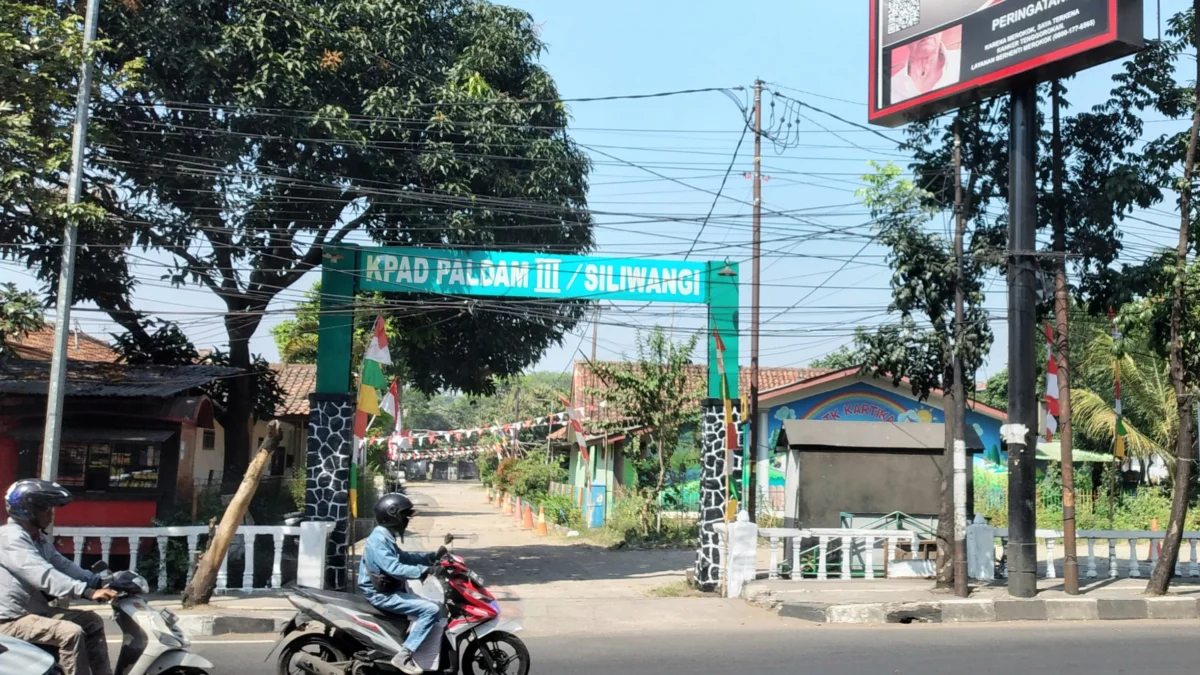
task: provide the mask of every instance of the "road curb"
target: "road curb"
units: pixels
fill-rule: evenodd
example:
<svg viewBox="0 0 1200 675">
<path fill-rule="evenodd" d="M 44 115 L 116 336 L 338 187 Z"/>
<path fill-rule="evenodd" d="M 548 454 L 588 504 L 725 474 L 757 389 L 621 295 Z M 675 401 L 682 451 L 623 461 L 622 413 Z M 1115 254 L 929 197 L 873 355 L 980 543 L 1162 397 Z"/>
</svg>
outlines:
<svg viewBox="0 0 1200 675">
<path fill-rule="evenodd" d="M 814 601 L 777 601 L 769 591 L 756 585 L 742 594 L 749 604 L 775 610 L 780 616 L 818 624 L 976 623 L 985 622 L 1032 621 L 1061 622 L 1135 620 L 1200 620 L 1200 599 L 1180 597 L 1146 598 L 1114 598 L 954 599 L 935 601 L 893 603 L 834 603 Z"/>
<path fill-rule="evenodd" d="M 228 613 L 217 614 L 176 612 L 179 619 L 179 625 L 184 634 L 189 637 L 208 637 L 241 634 L 263 634 L 280 632 L 293 615 L 257 613 L 234 614 Z M 120 636 L 121 630 L 111 618 L 106 616 L 104 620 L 106 634 L 110 636 Z"/>
</svg>

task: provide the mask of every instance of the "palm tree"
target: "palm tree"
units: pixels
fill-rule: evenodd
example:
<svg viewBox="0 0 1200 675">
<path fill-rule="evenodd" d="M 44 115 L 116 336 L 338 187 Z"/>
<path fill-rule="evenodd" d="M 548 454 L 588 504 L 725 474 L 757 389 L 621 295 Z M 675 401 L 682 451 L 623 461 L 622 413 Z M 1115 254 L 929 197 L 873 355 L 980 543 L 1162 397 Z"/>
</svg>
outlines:
<svg viewBox="0 0 1200 675">
<path fill-rule="evenodd" d="M 1158 456 L 1169 466 L 1173 466 L 1173 450 L 1178 432 L 1176 401 L 1165 362 L 1153 356 L 1138 331 L 1117 343 L 1109 332 L 1093 322 L 1079 322 L 1084 324 L 1085 335 L 1072 389 L 1072 415 L 1074 428 L 1096 447 L 1115 448 L 1117 420 L 1114 405 L 1113 383 L 1116 376 L 1118 362 L 1122 394 L 1122 413 L 1127 454 L 1145 463 Z"/>
</svg>

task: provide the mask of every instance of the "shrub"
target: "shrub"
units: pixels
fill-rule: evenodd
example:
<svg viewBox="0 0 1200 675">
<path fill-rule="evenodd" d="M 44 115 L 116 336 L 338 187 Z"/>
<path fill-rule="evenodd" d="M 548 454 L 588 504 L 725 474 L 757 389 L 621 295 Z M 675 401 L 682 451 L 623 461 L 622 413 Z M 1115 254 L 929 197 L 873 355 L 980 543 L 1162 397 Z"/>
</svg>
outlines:
<svg viewBox="0 0 1200 675">
<path fill-rule="evenodd" d="M 566 496 L 559 495 L 546 498 L 542 503 L 547 518 L 554 523 L 572 530 L 581 530 L 583 526 L 583 517 L 581 508 L 576 505 L 573 499 Z"/>
<path fill-rule="evenodd" d="M 499 458 L 495 455 L 489 452 L 484 454 L 479 458 L 478 463 L 479 473 L 481 482 L 486 486 L 493 488 L 496 472 L 500 462 Z"/>
</svg>

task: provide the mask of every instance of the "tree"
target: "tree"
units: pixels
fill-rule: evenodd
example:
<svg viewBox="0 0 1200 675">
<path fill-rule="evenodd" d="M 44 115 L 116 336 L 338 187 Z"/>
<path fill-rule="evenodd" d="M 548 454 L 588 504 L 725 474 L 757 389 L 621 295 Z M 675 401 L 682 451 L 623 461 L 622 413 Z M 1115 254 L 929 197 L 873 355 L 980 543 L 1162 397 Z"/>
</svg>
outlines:
<svg viewBox="0 0 1200 675">
<path fill-rule="evenodd" d="M 618 413 L 608 424 L 611 428 L 644 427 L 649 429 L 649 452 L 645 454 L 637 444 L 626 444 L 625 451 L 632 460 L 639 475 L 639 490 L 645 499 L 642 515 L 643 534 L 648 534 L 662 494 L 682 429 L 699 424 L 698 401 L 702 396 L 701 384 L 688 377 L 690 360 L 699 338 L 697 333 L 679 343 L 670 339 L 660 325 L 652 330 L 638 335 L 638 357 L 636 361 L 592 363 L 593 374 L 608 388 L 591 390 L 589 394 L 605 397 Z"/>
<path fill-rule="evenodd" d="M 102 208 L 114 227 L 81 236 L 84 243 L 100 244 L 79 257 L 78 301 L 93 301 L 122 326 L 142 353 L 153 355 L 160 340 L 134 304 L 129 248 L 165 254 L 174 261 L 165 281 L 207 289 L 223 302 L 229 364 L 248 371 L 254 366 L 249 344 L 270 304 L 319 262 L 326 246 L 366 238 L 382 244 L 481 247 L 579 254 L 594 243 L 585 198 L 588 161 L 566 133 L 567 112 L 550 77 L 535 61 L 543 48 L 528 13 L 476 0 L 138 0 L 108 7 L 102 28 L 110 46 L 99 69 L 109 78 L 135 60 L 146 67 L 131 94 L 98 87 L 92 138 L 96 145 L 89 168 L 89 205 Z M 493 378 L 518 372 L 564 335 L 586 309 L 583 302 L 523 303 L 518 310 L 488 302 L 466 304 L 439 297 L 404 296 L 388 299 L 388 309 L 399 310 L 405 326 L 395 346 L 410 382 L 423 390 L 491 391 Z M 226 468 L 244 470 L 249 457 L 249 422 L 261 380 L 245 376 L 229 381 Z M 29 261 L 51 285 L 57 275 L 54 230 L 43 230 Z"/>
<path fill-rule="evenodd" d="M 97 242 L 107 236 L 100 231 L 112 229 L 102 220 L 103 212 L 90 205 L 65 206 L 66 175 L 71 155 L 71 138 L 82 49 L 82 18 L 74 12 L 74 3 L 33 0 L 20 1 L 0 0 L 0 257 L 25 260 L 33 247 L 56 237 L 70 217 Z M 97 74 L 94 86 L 119 93 L 137 73 L 140 61 L 135 59 Z M 107 43 L 98 41 L 93 49 L 104 51 Z"/>
<path fill-rule="evenodd" d="M 973 237 L 963 257 L 963 281 L 964 312 L 961 343 L 956 344 L 950 337 L 954 330 L 954 302 L 958 271 L 950 242 L 925 227 L 939 209 L 936 197 L 903 176 L 899 168 L 889 164 L 862 178 L 867 186 L 858 192 L 875 220 L 878 240 L 891 249 L 887 262 L 893 271 L 891 283 L 893 293 L 888 313 L 898 313 L 898 322 L 882 326 L 873 333 L 860 328 L 855 340 L 865 356 L 864 367 L 875 374 L 889 376 L 897 387 L 907 378 L 913 394 L 923 401 L 936 388 L 948 393 L 953 383 L 952 359 L 958 358 L 965 381 L 972 381 L 993 339 L 983 304 L 982 279 L 987 266 L 987 237 Z M 953 406 L 945 406 L 944 414 L 947 436 L 942 468 L 942 504 L 938 528 L 938 585 L 945 587 L 953 582 L 949 555 L 954 536 L 951 469 Z M 974 181 L 968 177 L 968 192 L 974 190 Z"/>
<path fill-rule="evenodd" d="M 44 324 L 41 308 L 36 296 L 31 292 L 20 292 L 13 283 L 0 284 L 0 361 L 8 357 L 8 341 L 20 339 L 29 333 L 41 329 Z"/>
<path fill-rule="evenodd" d="M 841 370 L 861 366 L 863 357 L 862 353 L 857 349 L 853 349 L 846 345 L 841 345 L 838 350 L 820 357 L 813 359 L 808 365 L 809 368 L 820 368 L 834 370 Z"/>
</svg>

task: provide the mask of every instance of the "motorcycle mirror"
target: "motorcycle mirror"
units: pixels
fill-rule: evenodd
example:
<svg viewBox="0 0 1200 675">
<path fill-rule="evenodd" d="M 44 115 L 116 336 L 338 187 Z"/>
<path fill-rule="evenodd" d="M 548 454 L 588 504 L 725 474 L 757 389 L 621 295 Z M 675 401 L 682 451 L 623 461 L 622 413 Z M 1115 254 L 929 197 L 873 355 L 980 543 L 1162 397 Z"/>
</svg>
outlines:
<svg viewBox="0 0 1200 675">
<path fill-rule="evenodd" d="M 90 571 L 96 574 L 99 574 L 108 571 L 109 567 L 107 563 L 103 560 L 99 560 L 90 567 Z"/>
<path fill-rule="evenodd" d="M 450 545 L 454 540 L 455 538 L 453 534 L 452 534 L 447 533 L 445 537 L 444 542 L 446 545 Z"/>
</svg>

